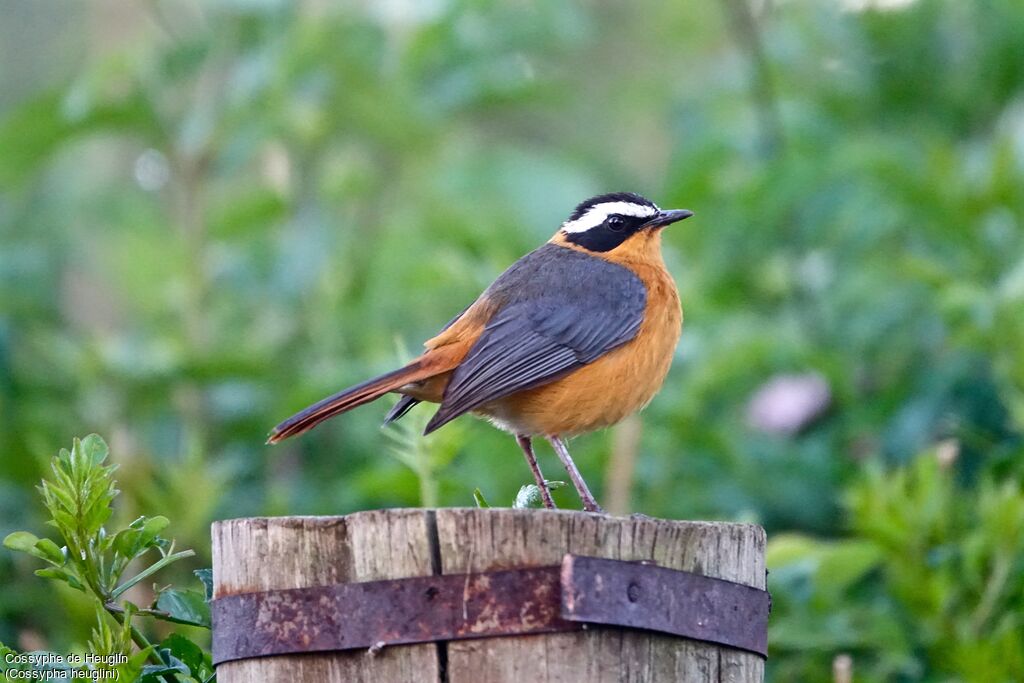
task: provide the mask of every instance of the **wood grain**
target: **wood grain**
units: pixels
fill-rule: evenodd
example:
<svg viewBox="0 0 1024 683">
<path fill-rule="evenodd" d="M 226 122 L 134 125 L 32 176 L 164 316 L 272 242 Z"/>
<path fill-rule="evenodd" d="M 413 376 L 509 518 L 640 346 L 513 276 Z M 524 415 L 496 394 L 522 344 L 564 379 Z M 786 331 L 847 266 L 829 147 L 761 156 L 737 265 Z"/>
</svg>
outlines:
<svg viewBox="0 0 1024 683">
<path fill-rule="evenodd" d="M 690 571 L 764 588 L 764 531 L 752 525 L 671 521 L 642 518 L 614 517 L 565 511 L 448 509 L 436 511 L 443 574 L 558 564 L 565 552 L 625 560 L 653 560 L 662 566 Z M 666 681 L 760 683 L 763 679 L 763 660 L 756 655 L 663 635 L 596 627 L 584 632 L 453 642 L 448 644 L 448 679 L 450 683 L 485 681 L 532 681 L 631 682 Z"/>
<path fill-rule="evenodd" d="M 565 552 L 625 560 L 652 560 L 661 565 L 765 588 L 764 533 L 760 527 L 743 524 L 687 522 L 601 515 L 567 511 L 494 509 L 378 510 L 331 518 L 257 518 L 221 522 L 213 525 L 215 595 L 346 582 L 560 564 Z M 651 633 L 594 626 L 583 632 L 496 638 L 386 648 L 372 657 L 362 651 L 278 657 L 227 663 L 217 668 L 221 683 L 254 683 L 258 681 L 368 681 L 475 683 L 534 681 L 567 682 L 649 682 L 660 681 L 762 683 L 765 662 L 756 655 L 700 642 Z"/>
<path fill-rule="evenodd" d="M 362 512 L 340 517 L 296 517 L 239 519 L 215 523 L 212 528 L 215 598 L 238 593 L 428 575 L 432 574 L 427 510 L 385 510 Z M 229 662 L 218 667 L 218 680 L 222 683 L 362 682 L 403 681 L 439 681 L 438 645 L 430 644 L 385 648 L 372 657 L 364 651 L 293 655 Z"/>
</svg>

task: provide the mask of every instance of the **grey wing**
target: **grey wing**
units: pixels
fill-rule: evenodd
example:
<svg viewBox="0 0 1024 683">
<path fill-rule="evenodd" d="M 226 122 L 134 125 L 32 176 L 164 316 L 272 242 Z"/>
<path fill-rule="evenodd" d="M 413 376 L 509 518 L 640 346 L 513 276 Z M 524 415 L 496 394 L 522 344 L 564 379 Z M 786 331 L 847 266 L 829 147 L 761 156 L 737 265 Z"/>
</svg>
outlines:
<svg viewBox="0 0 1024 683">
<path fill-rule="evenodd" d="M 496 399 L 550 382 L 594 360 L 635 337 L 642 322 L 646 301 L 646 291 L 638 277 L 628 269 L 551 244 L 544 255 L 533 252 L 534 264 L 505 273 L 520 283 L 499 280 L 495 283 L 508 299 L 489 321 L 480 337 L 453 374 L 440 408 L 426 427 L 426 434 L 466 412 Z"/>
</svg>

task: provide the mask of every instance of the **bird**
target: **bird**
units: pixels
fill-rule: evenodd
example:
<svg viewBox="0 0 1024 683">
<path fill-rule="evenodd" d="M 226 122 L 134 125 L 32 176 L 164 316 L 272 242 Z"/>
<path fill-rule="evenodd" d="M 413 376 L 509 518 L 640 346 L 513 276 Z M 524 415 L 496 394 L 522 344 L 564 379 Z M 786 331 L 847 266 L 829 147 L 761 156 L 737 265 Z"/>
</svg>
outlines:
<svg viewBox="0 0 1024 683">
<path fill-rule="evenodd" d="M 400 418 L 422 401 L 440 404 L 424 431 L 425 436 L 467 412 L 483 418 L 514 436 L 527 461 L 545 507 L 556 508 L 549 487 L 538 465 L 532 441 L 539 437 L 548 441 L 562 462 L 587 512 L 603 512 L 568 452 L 567 438 L 611 426 L 645 407 L 664 384 L 682 328 L 682 311 L 677 289 L 662 257 L 662 229 L 694 214 L 688 210 L 663 210 L 636 192 L 616 192 L 590 197 L 578 204 L 549 241 L 514 262 L 480 296 L 424 344 L 424 352 L 404 366 L 338 392 L 307 407 L 274 427 L 267 441 L 273 444 L 303 433 L 330 418 L 394 392 L 402 396 L 384 418 L 385 425 Z"/>
</svg>

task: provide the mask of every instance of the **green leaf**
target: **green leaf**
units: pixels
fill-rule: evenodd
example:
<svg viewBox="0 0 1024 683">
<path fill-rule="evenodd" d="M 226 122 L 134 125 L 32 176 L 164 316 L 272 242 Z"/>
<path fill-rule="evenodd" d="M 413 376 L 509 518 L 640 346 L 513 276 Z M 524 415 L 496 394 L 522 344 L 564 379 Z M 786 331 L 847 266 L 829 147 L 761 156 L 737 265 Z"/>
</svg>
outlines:
<svg viewBox="0 0 1024 683">
<path fill-rule="evenodd" d="M 85 588 L 77 578 L 66 571 L 51 567 L 35 570 L 35 575 L 44 578 L 52 579 L 66 582 L 71 587 L 81 591 L 85 593 Z"/>
<path fill-rule="evenodd" d="M 100 465 L 105 461 L 109 454 L 109 449 L 105 441 L 98 435 L 94 433 L 83 438 L 80 443 L 81 453 L 88 459 L 89 463 L 95 467 Z"/>
<path fill-rule="evenodd" d="M 191 675 L 198 680 L 210 668 L 211 664 L 201 648 L 190 640 L 179 634 L 174 633 L 161 642 L 159 649 L 161 658 L 170 663 L 172 657 L 186 665 Z"/>
<path fill-rule="evenodd" d="M 143 528 L 143 536 L 147 543 L 151 542 L 160 533 L 169 526 L 170 522 L 165 516 L 155 516 L 145 520 Z"/>
<path fill-rule="evenodd" d="M 128 528 L 117 533 L 112 544 L 115 553 L 129 560 L 133 559 L 154 545 L 159 533 L 165 529 L 170 523 L 166 517 L 158 516 L 150 518 L 142 517 L 134 521 Z"/>
<path fill-rule="evenodd" d="M 793 533 L 779 533 L 769 540 L 766 552 L 766 563 L 770 571 L 775 571 L 781 567 L 796 563 L 810 560 L 816 562 L 820 542 L 806 535 Z"/>
<path fill-rule="evenodd" d="M 251 235 L 255 226 L 267 224 L 280 218 L 289 208 L 286 202 L 279 194 L 263 189 L 260 189 L 229 197 L 222 207 L 211 210 L 210 227 L 211 234 L 221 237 L 238 237 L 245 238 Z"/>
<path fill-rule="evenodd" d="M 0 642 L 0 673 L 5 673 L 9 671 L 20 671 L 20 665 L 14 664 L 15 658 L 18 654 L 18 652 L 9 648 L 2 642 Z M 6 676 L 4 677 L 10 680 L 10 677 Z"/>
<path fill-rule="evenodd" d="M 40 538 L 34 546 L 41 554 L 41 556 L 59 567 L 64 564 L 66 559 L 63 550 L 54 542 L 47 538 Z"/>
<path fill-rule="evenodd" d="M 128 528 L 120 531 L 115 535 L 111 546 L 114 552 L 121 557 L 129 559 L 133 559 L 136 555 L 140 537 L 142 532 L 138 529 L 132 528 Z"/>
<path fill-rule="evenodd" d="M 476 505 L 479 508 L 485 509 L 490 507 L 480 489 L 481 488 L 475 488 L 473 493 L 473 497 Z"/>
<path fill-rule="evenodd" d="M 854 539 L 848 539 L 836 541 L 815 539 L 805 534 L 779 534 L 769 542 L 766 554 L 767 567 L 772 571 L 784 571 L 788 568 L 799 567 L 814 579 L 815 594 L 823 601 L 829 604 L 841 598 L 844 593 L 869 572 L 879 566 L 884 558 L 881 548 L 873 542 Z"/>
<path fill-rule="evenodd" d="M 169 589 L 162 592 L 157 601 L 157 608 L 168 616 L 160 618 L 178 623 L 188 624 L 210 628 L 211 626 L 209 605 L 206 601 L 204 594 L 194 590 L 186 589 Z"/>
<path fill-rule="evenodd" d="M 207 601 L 213 600 L 213 570 L 210 568 L 205 568 L 203 569 L 198 569 L 193 571 L 194 575 L 203 583 L 205 590 L 205 596 Z"/>
<path fill-rule="evenodd" d="M 59 511 L 51 511 L 54 524 L 64 538 L 68 539 L 76 537 L 77 525 L 76 518 L 69 513 L 57 510 Z"/>
<path fill-rule="evenodd" d="M 135 653 L 129 657 L 128 661 L 116 667 L 118 681 L 136 681 L 146 680 L 142 673 L 154 647 L 150 646 Z"/>
<path fill-rule="evenodd" d="M 65 560 L 63 552 L 52 540 L 45 538 L 41 539 L 30 533 L 22 531 L 10 534 L 4 540 L 4 546 L 10 549 L 26 553 L 55 565 L 59 566 L 63 565 Z"/>
<path fill-rule="evenodd" d="M 83 531 L 86 531 L 89 535 L 96 533 L 107 521 L 112 513 L 112 509 L 108 506 L 108 501 L 96 501 L 87 509 L 87 513 L 83 516 L 82 521 Z"/>
<path fill-rule="evenodd" d="M 7 184 L 24 179 L 30 170 L 59 145 L 66 136 L 68 127 L 60 113 L 61 94 L 57 91 L 53 91 L 21 105 L 5 118 L 0 128 L 0 144 L 6 151 L 3 162 L 0 166 L 0 183 Z"/>
<path fill-rule="evenodd" d="M 540 488 L 534 484 L 522 485 L 512 505 L 513 509 L 521 509 L 539 507 L 543 504 Z M 559 481 L 552 481 L 544 480 L 550 490 L 554 490 L 565 486 L 565 482 Z"/>
<path fill-rule="evenodd" d="M 74 515 L 78 513 L 78 505 L 74 498 L 70 493 L 59 486 L 48 486 L 46 481 L 43 485 L 48 493 L 55 497 L 62 507 L 68 512 Z"/>
<path fill-rule="evenodd" d="M 883 559 L 883 553 L 877 545 L 869 541 L 853 540 L 844 540 L 828 544 L 824 547 L 819 565 L 817 586 L 820 594 L 827 600 L 839 598 L 842 593 L 872 570 L 879 566 Z"/>
<path fill-rule="evenodd" d="M 179 673 L 186 675 L 190 675 L 187 665 L 173 657 L 168 657 L 171 661 L 165 664 L 157 665 L 147 664 L 142 669 L 142 676 L 139 680 L 139 683 L 162 683 L 165 679 L 165 675 L 173 675 Z"/>
<path fill-rule="evenodd" d="M 4 547 L 13 550 L 32 554 L 39 540 L 37 537 L 29 532 L 20 531 L 11 533 L 4 539 L 3 543 Z"/>
</svg>

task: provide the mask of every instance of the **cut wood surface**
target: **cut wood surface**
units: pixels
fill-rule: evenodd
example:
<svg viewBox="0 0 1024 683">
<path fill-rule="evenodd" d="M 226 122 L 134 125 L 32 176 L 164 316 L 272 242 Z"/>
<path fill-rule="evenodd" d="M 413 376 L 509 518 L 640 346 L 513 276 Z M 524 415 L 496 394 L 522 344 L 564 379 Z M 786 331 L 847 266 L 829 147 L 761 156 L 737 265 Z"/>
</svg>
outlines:
<svg viewBox="0 0 1024 683">
<path fill-rule="evenodd" d="M 214 597 L 259 591 L 365 581 L 559 564 L 566 553 L 626 560 L 652 560 L 661 566 L 693 572 L 765 588 L 764 533 L 760 527 L 744 524 L 669 521 L 640 517 L 615 517 L 567 511 L 492 509 L 397 510 L 365 511 L 341 517 L 297 517 L 237 519 L 213 524 Z M 584 631 L 387 647 L 371 656 L 365 650 L 280 656 L 223 663 L 217 670 L 220 683 L 296 681 L 437 682 L 461 683 L 539 681 L 562 682 L 669 681 L 761 683 L 764 661 L 752 653 L 656 633 L 595 626 Z"/>
</svg>

